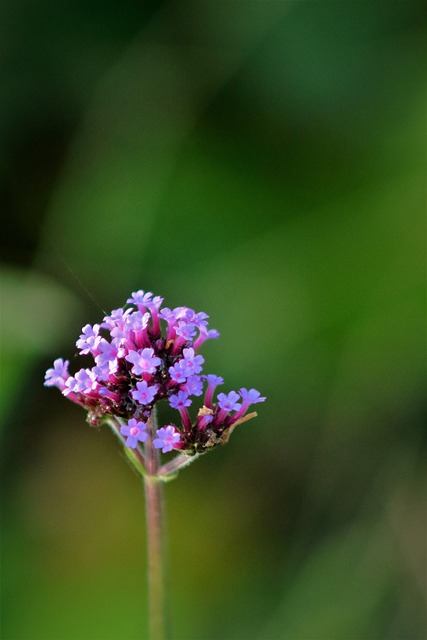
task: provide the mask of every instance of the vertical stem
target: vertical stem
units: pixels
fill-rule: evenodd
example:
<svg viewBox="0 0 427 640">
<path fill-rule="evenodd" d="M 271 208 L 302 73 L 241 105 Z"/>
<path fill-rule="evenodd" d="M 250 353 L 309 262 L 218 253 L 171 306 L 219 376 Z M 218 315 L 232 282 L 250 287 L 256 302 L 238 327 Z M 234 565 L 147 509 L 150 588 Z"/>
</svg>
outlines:
<svg viewBox="0 0 427 640">
<path fill-rule="evenodd" d="M 165 557 L 164 542 L 164 517 L 163 494 L 163 482 L 156 476 L 159 466 L 159 452 L 154 448 L 152 443 L 155 436 L 156 427 L 154 414 L 148 422 L 149 437 L 145 444 L 145 458 L 147 474 L 144 478 L 146 502 L 148 571 L 149 615 L 149 640 L 164 640 L 165 632 L 164 610 L 165 606 L 165 587 L 164 564 Z"/>
</svg>

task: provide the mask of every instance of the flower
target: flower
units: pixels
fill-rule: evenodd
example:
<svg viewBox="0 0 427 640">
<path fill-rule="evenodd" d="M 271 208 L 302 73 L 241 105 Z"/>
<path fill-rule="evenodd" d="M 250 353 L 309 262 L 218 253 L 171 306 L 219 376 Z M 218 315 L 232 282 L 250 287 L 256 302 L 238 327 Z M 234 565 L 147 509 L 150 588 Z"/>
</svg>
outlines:
<svg viewBox="0 0 427 640">
<path fill-rule="evenodd" d="M 257 403 L 264 402 L 266 398 L 260 396 L 260 392 L 254 389 L 248 390 L 242 387 L 239 391 L 241 398 L 242 396 L 243 404 L 249 405 Z"/>
<path fill-rule="evenodd" d="M 215 388 L 220 385 L 225 381 L 220 377 L 213 374 L 208 374 L 210 375 L 205 376 L 208 383 L 208 387 L 205 395 L 204 404 L 207 408 L 212 406 L 212 399 Z"/>
<path fill-rule="evenodd" d="M 66 396 L 69 392 L 80 393 L 78 392 L 89 394 L 96 389 L 98 385 L 97 376 L 92 370 L 88 369 L 81 369 L 76 373 L 74 377 L 70 376 L 65 383 L 66 388 L 63 392 Z"/>
<path fill-rule="evenodd" d="M 228 412 L 239 409 L 241 405 L 237 402 L 241 397 L 234 391 L 232 391 L 227 395 L 223 393 L 218 394 L 218 406 L 222 409 Z"/>
<path fill-rule="evenodd" d="M 178 409 L 190 406 L 192 402 L 188 397 L 188 393 L 181 390 L 175 395 L 170 396 L 169 401 L 171 407 L 177 409 Z"/>
<path fill-rule="evenodd" d="M 153 374 L 161 363 L 161 359 L 154 355 L 154 348 L 145 348 L 140 351 L 131 350 L 125 358 L 128 362 L 133 363 L 132 373 L 139 375 L 145 373 Z"/>
<path fill-rule="evenodd" d="M 141 381 L 136 383 L 136 388 L 130 392 L 134 400 L 138 402 L 142 405 L 150 404 L 154 400 L 158 387 L 157 385 L 149 386 L 146 381 Z"/>
<path fill-rule="evenodd" d="M 83 407 L 88 413 L 88 423 L 100 426 L 106 418 L 114 423 L 121 434 L 127 438 L 126 446 L 136 448 L 138 444 L 147 442 L 153 410 L 158 402 L 168 401 L 171 408 L 177 411 L 177 422 L 157 429 L 153 444 L 165 453 L 179 448 L 189 455 L 208 451 L 219 444 L 225 443 L 236 424 L 254 415 L 245 416 L 249 406 L 265 400 L 256 389 L 241 388 L 238 392 L 219 393 L 215 399 L 216 388 L 224 382 L 218 375 L 202 373 L 205 361 L 198 349 L 208 339 L 218 337 L 218 332 L 208 327 L 208 314 L 183 306 L 172 309 L 161 307 L 164 299 L 139 289 L 127 299 L 128 307 L 113 309 L 100 324 L 85 325 L 76 343 L 81 355 L 94 359 L 93 368 L 82 368 L 72 375 L 68 372 L 69 361 L 58 358 L 46 372 L 44 384 L 49 387 L 55 386 L 70 400 Z M 197 397 L 204 397 L 191 417 L 188 408 Z M 205 380 L 207 387 L 203 396 Z"/>
<path fill-rule="evenodd" d="M 201 372 L 202 370 L 202 365 L 204 362 L 204 358 L 200 355 L 195 355 L 195 350 L 192 348 L 183 348 L 183 360 L 180 361 L 180 366 L 185 376 L 188 377 Z"/>
<path fill-rule="evenodd" d="M 198 396 L 202 395 L 203 391 L 203 381 L 201 377 L 196 375 L 188 377 L 182 388 L 190 395 Z"/>
<path fill-rule="evenodd" d="M 138 421 L 135 419 L 130 419 L 127 425 L 121 426 L 120 431 L 121 435 L 127 436 L 126 442 L 126 446 L 130 448 L 136 448 L 139 442 L 144 442 L 148 439 L 148 434 L 146 431 L 146 423 Z"/>
<path fill-rule="evenodd" d="M 162 452 L 165 453 L 170 452 L 180 441 L 180 434 L 178 430 L 172 425 L 168 425 L 168 426 L 158 429 L 156 433 L 157 434 L 157 438 L 153 440 L 153 446 L 158 449 L 162 449 Z"/>
<path fill-rule="evenodd" d="M 96 350 L 98 342 L 100 341 L 99 332 L 100 326 L 96 324 L 94 325 L 86 324 L 82 329 L 82 333 L 76 343 L 77 348 L 79 349 L 81 354 L 87 354 Z"/>
<path fill-rule="evenodd" d="M 44 386 L 57 386 L 61 390 L 63 390 L 65 386 L 65 382 L 69 376 L 68 371 L 69 361 L 58 358 L 53 362 L 53 368 L 49 368 L 46 372 Z"/>
</svg>

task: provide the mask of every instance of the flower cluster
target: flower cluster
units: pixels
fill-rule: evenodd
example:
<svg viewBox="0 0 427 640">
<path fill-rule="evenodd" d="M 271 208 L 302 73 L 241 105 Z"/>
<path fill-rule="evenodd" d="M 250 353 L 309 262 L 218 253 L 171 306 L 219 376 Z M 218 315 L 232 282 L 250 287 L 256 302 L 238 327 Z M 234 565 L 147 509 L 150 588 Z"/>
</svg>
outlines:
<svg viewBox="0 0 427 640">
<path fill-rule="evenodd" d="M 98 426 L 106 416 L 120 418 L 120 432 L 129 448 L 135 449 L 148 438 L 147 424 L 156 403 L 164 399 L 180 414 L 176 423 L 157 429 L 152 445 L 164 452 L 179 450 L 190 455 L 201 453 L 214 446 L 226 442 L 235 425 L 244 420 L 249 406 L 265 400 L 257 390 L 241 388 L 239 392 L 219 393 L 214 400 L 215 389 L 223 383 L 223 379 L 213 374 L 203 375 L 204 358 L 196 352 L 207 339 L 219 337 L 218 331 L 208 328 L 208 316 L 202 312 L 197 313 L 188 307 L 162 308 L 163 299 L 141 291 L 133 292 L 125 308 L 116 309 L 99 324 L 84 326 L 76 345 L 81 355 L 93 357 L 95 365 L 90 368 L 82 368 L 73 375 L 68 372 L 69 362 L 58 358 L 46 373 L 44 385 L 58 387 L 64 396 L 88 410 L 88 422 Z M 202 406 L 192 418 L 189 411 L 194 397 L 204 396 Z"/>
</svg>

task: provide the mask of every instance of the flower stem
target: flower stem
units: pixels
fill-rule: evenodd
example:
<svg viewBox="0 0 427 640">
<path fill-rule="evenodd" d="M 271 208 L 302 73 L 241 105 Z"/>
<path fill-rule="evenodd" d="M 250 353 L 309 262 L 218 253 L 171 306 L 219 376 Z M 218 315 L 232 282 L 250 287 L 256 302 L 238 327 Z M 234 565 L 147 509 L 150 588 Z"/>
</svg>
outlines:
<svg viewBox="0 0 427 640">
<path fill-rule="evenodd" d="M 165 558 L 164 541 L 164 521 L 163 484 L 157 476 L 159 465 L 159 452 L 152 445 L 156 430 L 155 417 L 153 414 L 148 423 L 149 436 L 145 444 L 145 461 L 147 473 L 144 477 L 146 505 L 147 539 L 148 569 L 149 619 L 149 640 L 165 640 L 165 622 L 164 618 L 165 600 L 165 571 L 164 562 Z"/>
</svg>

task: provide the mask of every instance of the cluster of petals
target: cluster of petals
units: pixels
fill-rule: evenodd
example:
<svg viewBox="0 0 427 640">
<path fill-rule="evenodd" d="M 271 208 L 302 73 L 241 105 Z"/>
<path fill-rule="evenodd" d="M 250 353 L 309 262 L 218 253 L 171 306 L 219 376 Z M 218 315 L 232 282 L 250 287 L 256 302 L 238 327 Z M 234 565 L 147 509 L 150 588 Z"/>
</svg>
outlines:
<svg viewBox="0 0 427 640">
<path fill-rule="evenodd" d="M 223 383 L 223 379 L 213 374 L 203 375 L 204 357 L 197 352 L 205 340 L 220 336 L 216 330 L 208 328 L 208 316 L 203 312 L 196 312 L 188 307 L 162 308 L 163 298 L 141 290 L 131 293 L 126 307 L 113 310 L 100 324 L 85 324 L 76 345 L 81 356 L 92 356 L 94 363 L 91 368 L 82 368 L 72 375 L 68 372 L 69 360 L 56 359 L 46 373 L 45 385 L 58 387 L 63 395 L 87 410 L 89 424 L 99 425 L 105 417 L 120 417 L 120 432 L 129 448 L 135 448 L 149 437 L 148 424 L 154 405 L 161 400 L 167 400 L 171 408 L 178 412 L 176 423 L 160 428 L 153 436 L 153 445 L 166 453 L 176 448 L 190 454 L 203 451 L 219 443 L 223 434 L 247 412 L 249 406 L 266 400 L 254 389 L 219 393 L 215 400 L 215 389 Z M 203 396 L 200 409 L 189 413 L 193 397 Z"/>
</svg>

